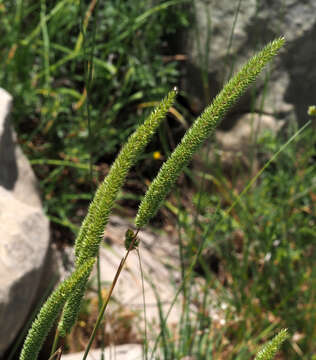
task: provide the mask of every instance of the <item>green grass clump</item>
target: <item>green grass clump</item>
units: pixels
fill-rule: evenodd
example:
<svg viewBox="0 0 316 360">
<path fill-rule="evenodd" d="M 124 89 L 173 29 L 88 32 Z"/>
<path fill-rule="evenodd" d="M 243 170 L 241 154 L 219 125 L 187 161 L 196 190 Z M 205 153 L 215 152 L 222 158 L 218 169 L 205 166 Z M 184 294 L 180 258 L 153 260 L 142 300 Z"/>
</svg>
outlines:
<svg viewBox="0 0 316 360">
<path fill-rule="evenodd" d="M 314 308 L 315 298 L 315 283 L 314 258 L 316 233 L 314 196 L 316 168 L 314 164 L 316 135 L 312 128 L 308 128 L 278 155 L 278 159 L 270 164 L 261 175 L 256 185 L 251 188 L 242 197 L 237 194 L 233 183 L 241 179 L 245 180 L 245 171 L 239 172 L 239 179 L 229 179 L 219 164 L 209 163 L 213 174 L 205 174 L 211 192 L 201 189 L 194 197 L 194 207 L 191 214 L 179 207 L 173 207 L 179 221 L 179 240 L 182 247 L 183 264 L 190 264 L 196 256 L 197 249 L 204 245 L 192 276 L 186 282 L 183 295 L 188 303 L 198 303 L 200 307 L 196 322 L 183 322 L 179 324 L 179 333 L 188 333 L 188 348 L 178 350 L 181 354 L 206 355 L 210 351 L 221 357 L 228 353 L 224 358 L 233 359 L 237 357 L 249 359 L 253 353 L 247 344 L 270 337 L 274 328 L 288 328 L 291 333 L 300 334 L 299 341 L 292 346 L 286 346 L 282 351 L 283 358 L 300 359 L 309 359 L 316 349 L 314 345 L 316 313 Z M 262 165 L 283 147 L 284 137 L 264 133 L 258 140 L 258 148 Z M 220 326 L 208 315 L 208 308 L 218 308 L 226 322 Z M 206 280 L 203 289 L 194 289 L 196 275 Z M 196 336 L 197 329 L 203 332 L 203 340 Z M 216 302 L 207 289 L 214 289 Z M 225 304 L 225 312 L 221 308 L 221 304 Z M 294 129 L 288 129 L 290 136 Z M 197 294 L 203 294 L 203 301 Z"/>
<path fill-rule="evenodd" d="M 0 1 L 1 24 L 0 54 L 1 60 L 0 84 L 14 97 L 14 106 L 12 110 L 12 119 L 24 152 L 28 156 L 40 182 L 45 210 L 57 230 L 67 233 L 69 228 L 76 233 L 81 220 L 78 208 L 83 207 L 91 200 L 89 165 L 91 155 L 93 164 L 111 163 L 121 146 L 135 129 L 146 119 L 152 108 L 152 103 L 160 100 L 178 80 L 178 63 L 174 60 L 166 62 L 164 56 L 168 55 L 168 48 L 161 43 L 168 35 L 186 25 L 188 16 L 180 0 L 138 1 L 76 1 L 60 0 L 56 1 L 20 0 L 14 1 Z M 98 177 L 103 178 L 107 170 L 96 165 L 94 182 L 98 184 Z M 91 134 L 86 125 L 89 116 Z"/>
</svg>

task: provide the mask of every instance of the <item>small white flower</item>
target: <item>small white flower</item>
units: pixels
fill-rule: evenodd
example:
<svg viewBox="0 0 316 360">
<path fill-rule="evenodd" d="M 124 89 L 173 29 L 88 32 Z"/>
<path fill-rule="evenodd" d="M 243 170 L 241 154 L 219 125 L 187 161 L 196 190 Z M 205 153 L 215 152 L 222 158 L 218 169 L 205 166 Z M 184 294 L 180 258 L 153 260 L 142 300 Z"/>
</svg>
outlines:
<svg viewBox="0 0 316 360">
<path fill-rule="evenodd" d="M 271 258 L 271 256 L 272 256 L 270 252 L 269 252 L 265 255 L 264 260 L 265 262 L 269 262 Z"/>
<path fill-rule="evenodd" d="M 276 248 L 280 243 L 280 240 L 278 239 L 276 240 L 274 240 L 273 244 Z"/>
</svg>

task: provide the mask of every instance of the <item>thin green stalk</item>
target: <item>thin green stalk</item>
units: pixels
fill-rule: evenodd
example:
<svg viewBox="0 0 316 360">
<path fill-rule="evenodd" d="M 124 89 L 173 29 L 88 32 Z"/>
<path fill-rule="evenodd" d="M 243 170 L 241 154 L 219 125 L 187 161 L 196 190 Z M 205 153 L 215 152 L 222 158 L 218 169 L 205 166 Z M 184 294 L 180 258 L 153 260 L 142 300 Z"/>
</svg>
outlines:
<svg viewBox="0 0 316 360">
<path fill-rule="evenodd" d="M 94 68 L 94 53 L 96 37 L 96 16 L 93 17 L 94 21 L 93 20 L 92 35 L 92 44 L 90 48 L 90 52 L 91 53 L 87 54 L 87 48 L 86 41 L 87 43 L 86 35 L 87 31 L 86 30 L 87 24 L 86 27 L 84 22 L 85 16 L 83 10 L 83 1 L 80 1 L 81 17 L 81 31 L 83 39 L 83 51 L 85 63 L 84 70 L 85 68 L 85 72 L 86 98 L 86 106 L 88 126 L 88 136 L 89 142 L 88 147 L 90 150 L 89 162 L 90 176 L 91 183 L 92 185 L 93 173 L 93 156 L 91 152 L 91 146 L 93 143 L 93 134 L 91 126 L 91 110 L 90 112 L 91 104 L 90 95 L 92 84 L 92 76 Z M 96 0 L 95 9 L 96 13 L 98 9 L 99 0 Z"/>
<path fill-rule="evenodd" d="M 85 70 L 86 97 L 86 104 L 88 127 L 88 148 L 90 149 L 89 156 L 89 169 L 90 177 L 91 189 L 94 193 L 93 184 L 93 163 L 92 144 L 94 143 L 92 127 L 91 120 L 91 113 L 90 109 L 91 105 L 90 95 L 92 84 L 92 77 L 94 66 L 94 52 L 96 37 L 96 15 L 93 16 L 92 37 L 92 44 L 88 60 L 86 60 L 87 50 L 86 41 L 87 27 L 84 22 L 85 18 L 83 10 L 83 2 L 84 1 L 80 0 L 81 18 L 81 31 L 83 38 L 83 48 L 85 64 L 84 68 Z M 102 307 L 102 294 L 100 262 L 100 257 L 98 252 L 97 259 L 97 282 L 98 302 L 99 312 Z M 101 360 L 105 359 L 104 358 L 104 354 L 105 340 L 104 333 L 102 333 L 101 344 Z M 99 1 L 96 0 L 95 9 L 95 13 L 97 13 Z"/>
<path fill-rule="evenodd" d="M 50 12 L 49 14 L 46 14 L 44 19 L 42 20 L 46 23 L 59 12 L 62 11 L 64 6 L 69 0 L 63 0 L 58 2 L 57 2 L 55 6 Z M 41 30 L 41 22 L 32 32 L 28 37 L 21 41 L 23 46 L 28 46 L 40 32 Z"/>
<path fill-rule="evenodd" d="M 102 293 L 101 274 L 100 259 L 100 255 L 98 252 L 97 259 L 97 283 L 98 301 L 98 310 L 101 311 L 103 302 Z M 101 360 L 104 360 L 105 339 L 105 335 L 104 332 L 102 332 L 101 337 Z"/>
<path fill-rule="evenodd" d="M 156 287 L 152 281 L 151 285 L 154 292 L 156 298 L 159 317 L 161 331 L 160 332 L 163 350 L 163 358 L 166 360 L 170 360 L 174 359 L 174 348 L 173 344 L 169 341 L 168 342 L 169 333 L 167 325 L 165 321 L 164 321 L 162 305 L 160 297 Z M 170 350 L 170 344 L 172 348 Z"/>
<path fill-rule="evenodd" d="M 51 354 L 48 360 L 53 360 L 55 357 L 55 360 L 60 360 L 61 358 L 62 353 L 63 349 L 61 346 L 60 348 L 56 350 L 53 354 Z"/>
<path fill-rule="evenodd" d="M 229 53 L 231 49 L 233 41 L 234 32 L 237 22 L 238 16 L 240 12 L 240 9 L 242 0 L 239 0 L 237 5 L 237 9 L 236 9 L 232 27 L 231 29 L 229 41 L 227 49 L 225 59 L 226 65 L 228 68 L 228 64 L 230 55 Z M 230 78 L 232 76 L 234 68 L 234 59 L 233 57 L 229 68 L 229 73 L 227 77 L 225 80 Z"/>
<path fill-rule="evenodd" d="M 55 332 L 55 334 L 52 347 L 50 355 L 51 357 L 55 354 L 58 344 L 59 338 L 59 334 L 58 327 Z"/>
<path fill-rule="evenodd" d="M 144 285 L 144 274 L 141 260 L 140 251 L 138 247 L 137 250 L 136 248 L 139 263 L 141 275 L 142 289 L 143 306 L 144 318 L 144 342 L 143 353 L 145 357 L 145 360 L 148 360 L 148 343 L 147 326 L 147 322 L 146 303 Z"/>
<path fill-rule="evenodd" d="M 50 165 L 65 166 L 72 167 L 85 170 L 89 170 L 89 165 L 86 164 L 76 163 L 72 161 L 62 160 L 46 159 L 40 158 L 42 159 L 31 159 L 30 162 L 33 165 L 42 165 L 42 164 L 46 165 L 46 164 Z M 96 166 L 93 168 L 96 170 L 99 168 Z"/>
<path fill-rule="evenodd" d="M 195 40 L 197 47 L 199 62 L 199 66 L 201 70 L 201 75 L 202 83 L 204 91 L 204 98 L 206 103 L 210 100 L 210 91 L 208 79 L 208 72 L 210 60 L 210 47 L 212 35 L 211 19 L 210 12 L 210 5 L 201 3 L 201 5 L 203 4 L 207 22 L 206 27 L 206 37 L 203 51 L 202 52 L 201 40 L 201 36 L 199 26 L 194 26 L 195 34 Z M 194 13 L 197 14 L 197 11 L 194 7 Z M 198 22 L 199 20 L 195 18 L 195 22 Z M 193 6 L 195 7 L 195 2 L 193 2 Z"/>
<path fill-rule="evenodd" d="M 129 245 L 129 247 L 124 257 L 121 261 L 115 275 L 113 280 L 109 291 L 100 311 L 95 325 L 89 339 L 88 345 L 87 346 L 82 360 L 86 360 L 87 357 L 93 342 L 96 335 L 96 333 L 103 319 L 104 314 L 110 299 L 118 279 L 125 264 L 127 259 L 130 252 L 134 247 L 135 243 L 136 245 L 138 231 L 137 231 L 133 239 Z"/>
<path fill-rule="evenodd" d="M 49 38 L 46 20 L 46 0 L 41 0 L 41 4 L 40 21 L 43 39 L 43 56 L 44 62 L 45 80 L 45 84 L 46 88 L 49 88 L 50 80 L 50 74 L 49 67 L 50 69 L 49 56 Z"/>
</svg>

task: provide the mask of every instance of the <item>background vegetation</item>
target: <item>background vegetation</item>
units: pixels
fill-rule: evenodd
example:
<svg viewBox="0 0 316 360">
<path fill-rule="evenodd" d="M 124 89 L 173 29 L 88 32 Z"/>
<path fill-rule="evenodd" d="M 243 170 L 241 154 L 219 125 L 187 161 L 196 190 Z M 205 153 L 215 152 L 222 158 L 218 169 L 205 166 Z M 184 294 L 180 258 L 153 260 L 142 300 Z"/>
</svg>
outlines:
<svg viewBox="0 0 316 360">
<path fill-rule="evenodd" d="M 51 220 L 75 230 L 83 215 L 78 213 L 82 199 L 85 207 L 91 196 L 91 180 L 89 176 L 90 157 L 97 171 L 95 176 L 103 178 L 121 145 L 148 114 L 154 102 L 160 100 L 176 82 L 178 74 L 177 63 L 170 57 L 166 39 L 178 28 L 187 24 L 188 15 L 181 11 L 180 1 L 161 1 L 151 4 L 147 1 L 130 2 L 118 1 L 102 2 L 92 1 L 86 3 L 72 0 L 54 1 L 31 1 L 3 2 L 0 9 L 2 21 L 0 25 L 3 36 L 0 41 L 1 57 L 3 61 L 0 82 L 14 97 L 13 119 L 24 151 L 30 159 L 41 182 L 45 209 Z M 86 68 L 90 63 L 93 51 L 93 74 Z M 91 105 L 87 114 L 87 102 Z M 94 178 L 92 182 L 97 183 L 99 178 Z"/>
<path fill-rule="evenodd" d="M 30 160 L 40 182 L 45 210 L 51 221 L 54 240 L 61 246 L 66 242 L 72 242 L 93 193 L 92 189 L 106 174 L 121 145 L 160 99 L 179 81 L 180 69 L 176 56 L 168 45 L 175 32 L 191 23 L 192 15 L 182 1 L 109 1 L 105 2 L 68 0 L 51 1 L 17 0 L 16 2 L 0 1 L 0 56 L 2 60 L 0 84 L 14 96 L 13 119 L 20 143 Z M 171 224 L 179 241 L 183 275 L 199 250 L 201 256 L 182 289 L 185 305 L 177 337 L 161 323 L 161 335 L 164 359 L 179 359 L 191 355 L 198 359 L 249 359 L 255 352 L 259 343 L 269 338 L 281 328 L 288 328 L 292 337 L 283 349 L 282 359 L 311 359 L 316 351 L 315 274 L 314 258 L 316 231 L 315 218 L 315 131 L 308 129 L 295 142 L 291 143 L 267 169 L 253 187 L 238 200 L 237 193 L 238 178 L 245 183 L 252 176 L 236 166 L 233 179 L 226 175 L 219 160 L 213 164 L 213 174 L 197 175 L 188 170 L 182 184 L 188 191 L 175 194 L 168 200 L 167 206 L 159 215 L 156 224 L 163 228 Z M 184 130 L 181 113 L 191 123 L 190 111 L 179 102 L 173 110 L 173 117 L 160 130 L 159 135 L 148 149 L 142 163 L 134 169 L 121 196 L 121 206 L 116 210 L 125 215 L 135 215 L 135 205 L 143 194 L 147 183 Z M 278 137 L 267 134 L 258 139 L 259 158 L 262 166 L 296 130 L 294 125 Z M 210 304 L 221 309 L 221 321 L 214 319 L 209 312 Z M 189 315 L 191 302 L 199 305 L 193 321 Z M 200 276 L 204 279 L 204 287 L 198 289 L 193 285 Z M 93 164 L 93 174 L 89 170 L 89 164 Z M 214 289 L 217 299 L 209 290 Z M 210 181 L 212 186 L 203 186 Z"/>
</svg>

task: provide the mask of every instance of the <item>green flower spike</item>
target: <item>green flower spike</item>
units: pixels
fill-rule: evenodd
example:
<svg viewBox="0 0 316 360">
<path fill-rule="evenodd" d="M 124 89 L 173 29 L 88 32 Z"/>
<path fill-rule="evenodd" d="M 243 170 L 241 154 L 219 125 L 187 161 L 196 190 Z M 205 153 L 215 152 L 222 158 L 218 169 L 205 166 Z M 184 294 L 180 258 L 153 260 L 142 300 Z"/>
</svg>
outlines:
<svg viewBox="0 0 316 360">
<path fill-rule="evenodd" d="M 289 337 L 288 333 L 286 329 L 282 329 L 270 342 L 263 346 L 262 350 L 258 352 L 257 357 L 256 355 L 255 360 L 269 360 L 273 359 L 280 347 L 283 342 Z"/>
<path fill-rule="evenodd" d="M 254 80 L 264 67 L 276 54 L 285 41 L 283 36 L 266 45 L 262 50 L 249 60 L 235 76 L 228 82 L 220 93 L 216 97 L 211 105 L 207 107 L 198 119 L 194 123 L 191 128 L 187 131 L 182 140 L 162 167 L 146 193 L 144 198 L 141 203 L 135 221 L 136 227 L 139 229 L 148 223 L 148 222 L 156 213 L 175 182 L 184 168 L 192 158 L 193 154 L 200 148 L 203 143 L 214 131 L 228 110 L 240 97 Z"/>
<path fill-rule="evenodd" d="M 76 288 L 79 282 L 91 272 L 95 259 L 90 259 L 83 265 L 78 268 L 69 278 L 59 285 L 57 289 L 53 292 L 41 309 L 31 328 L 28 333 L 20 356 L 20 360 L 36 360 L 39 352 L 48 334 L 56 319 L 61 311 L 64 304 L 69 296 Z"/>
<path fill-rule="evenodd" d="M 160 103 L 143 123 L 129 138 L 127 142 L 123 147 L 112 166 L 109 173 L 103 182 L 99 187 L 92 202 L 89 207 L 88 214 L 84 220 L 75 243 L 76 266 L 83 264 L 86 260 L 97 256 L 100 244 L 102 240 L 106 224 L 118 193 L 124 182 L 130 168 L 134 165 L 153 135 L 175 100 L 177 92 L 175 87 Z M 76 321 L 82 298 L 85 290 L 88 277 L 86 277 L 77 288 L 66 304 L 64 309 L 62 318 L 59 324 L 59 331 L 62 336 L 69 332 Z"/>
<path fill-rule="evenodd" d="M 139 156 L 144 150 L 145 147 L 151 139 L 153 135 L 175 100 L 177 89 L 175 88 L 167 95 L 138 129 L 131 135 L 126 144 L 122 149 L 112 166 L 109 173 L 102 184 L 100 185 L 92 202 L 89 208 L 88 213 L 82 225 L 77 239 L 75 248 L 77 259 L 77 263 L 80 264 L 88 258 L 93 257 L 97 255 L 100 242 L 103 237 L 104 230 L 117 195 L 123 184 L 129 170 L 136 162 Z"/>
</svg>

